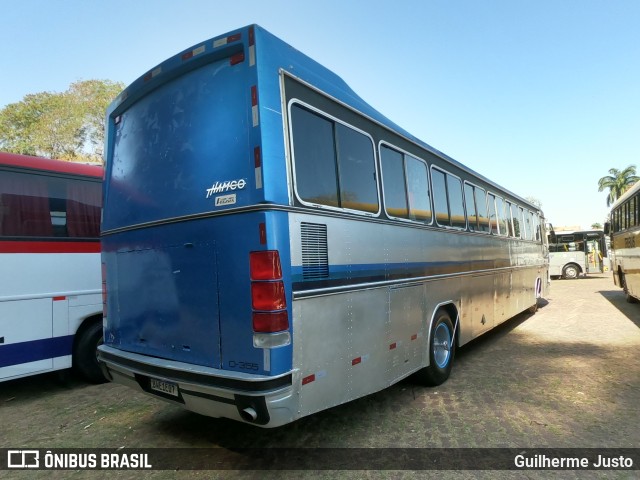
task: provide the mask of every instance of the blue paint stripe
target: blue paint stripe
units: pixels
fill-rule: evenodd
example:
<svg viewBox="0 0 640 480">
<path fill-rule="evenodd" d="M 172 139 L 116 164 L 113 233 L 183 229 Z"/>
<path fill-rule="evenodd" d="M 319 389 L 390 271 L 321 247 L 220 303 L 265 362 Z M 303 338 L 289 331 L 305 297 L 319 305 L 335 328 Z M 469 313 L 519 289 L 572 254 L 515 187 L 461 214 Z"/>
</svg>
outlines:
<svg viewBox="0 0 640 480">
<path fill-rule="evenodd" d="M 303 266 L 292 266 L 292 278 L 294 290 L 301 290 L 326 287 L 345 286 L 358 283 L 418 278 L 434 275 L 450 274 L 512 266 L 508 260 L 488 259 L 489 260 L 426 262 L 416 262 L 400 264 L 376 264 L 328 265 L 328 276 L 323 278 L 305 278 Z"/>
<path fill-rule="evenodd" d="M 0 367 L 10 366 L 62 356 L 69 355 L 72 353 L 73 341 L 74 335 L 63 336 L 5 345 L 0 345 Z"/>
</svg>

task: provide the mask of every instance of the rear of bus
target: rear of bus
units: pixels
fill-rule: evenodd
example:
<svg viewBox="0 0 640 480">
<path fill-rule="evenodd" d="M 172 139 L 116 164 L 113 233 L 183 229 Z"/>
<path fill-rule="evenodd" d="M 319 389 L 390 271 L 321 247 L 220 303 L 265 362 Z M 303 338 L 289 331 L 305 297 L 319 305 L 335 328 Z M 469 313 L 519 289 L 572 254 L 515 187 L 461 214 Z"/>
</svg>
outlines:
<svg viewBox="0 0 640 480">
<path fill-rule="evenodd" d="M 203 414 L 271 426 L 291 422 L 291 287 L 287 213 L 268 205 L 287 202 L 285 159 L 270 166 L 264 159 L 275 148 L 265 140 L 265 129 L 277 128 L 277 149 L 282 149 L 282 119 L 278 114 L 270 127 L 258 103 L 279 102 L 277 82 L 260 90 L 257 77 L 278 73 L 258 71 L 256 64 L 256 39 L 261 33 L 257 27 L 248 27 L 192 47 L 157 66 L 128 87 L 110 107 L 107 116 L 106 172 L 102 231 L 105 338 L 98 355 L 109 378 Z"/>
</svg>

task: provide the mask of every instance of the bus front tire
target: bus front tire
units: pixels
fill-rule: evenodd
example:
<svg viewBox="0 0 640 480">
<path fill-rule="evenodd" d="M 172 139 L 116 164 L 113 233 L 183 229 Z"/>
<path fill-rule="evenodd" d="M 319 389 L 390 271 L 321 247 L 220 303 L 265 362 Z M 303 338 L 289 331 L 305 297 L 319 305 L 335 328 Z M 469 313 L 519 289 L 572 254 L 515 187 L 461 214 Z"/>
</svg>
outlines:
<svg viewBox="0 0 640 480">
<path fill-rule="evenodd" d="M 431 329 L 429 343 L 429 365 L 419 371 L 419 377 L 422 382 L 429 386 L 438 386 L 445 382 L 449 377 L 451 372 L 455 351 L 454 328 L 449 314 L 444 310 L 440 310 L 437 314 Z"/>
<path fill-rule="evenodd" d="M 95 321 L 79 334 L 74 350 L 73 359 L 76 370 L 88 381 L 95 384 L 102 383 L 107 381 L 100 367 L 97 357 L 97 347 L 103 343 L 103 326 L 101 321 Z"/>
</svg>

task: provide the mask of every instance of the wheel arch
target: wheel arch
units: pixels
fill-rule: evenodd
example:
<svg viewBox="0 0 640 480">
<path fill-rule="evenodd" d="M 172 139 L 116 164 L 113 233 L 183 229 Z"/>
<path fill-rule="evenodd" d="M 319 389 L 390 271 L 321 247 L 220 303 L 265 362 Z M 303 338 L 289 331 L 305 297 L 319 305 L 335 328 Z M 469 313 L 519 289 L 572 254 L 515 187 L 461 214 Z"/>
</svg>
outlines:
<svg viewBox="0 0 640 480">
<path fill-rule="evenodd" d="M 459 308 L 453 300 L 447 300 L 436 305 L 433 310 L 427 329 L 427 345 L 430 345 L 432 327 L 435 321 L 439 311 L 443 310 L 447 312 L 449 315 L 454 327 L 454 336 L 456 349 L 459 345 L 460 328 L 459 315 Z"/>
</svg>

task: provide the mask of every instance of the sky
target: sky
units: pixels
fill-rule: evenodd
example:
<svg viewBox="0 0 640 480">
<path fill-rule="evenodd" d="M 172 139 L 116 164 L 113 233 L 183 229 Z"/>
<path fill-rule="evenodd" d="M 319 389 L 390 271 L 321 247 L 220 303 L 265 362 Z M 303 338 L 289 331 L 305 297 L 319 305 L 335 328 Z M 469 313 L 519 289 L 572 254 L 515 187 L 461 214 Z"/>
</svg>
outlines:
<svg viewBox="0 0 640 480">
<path fill-rule="evenodd" d="M 171 56 L 195 44 L 255 22 L 338 74 L 370 105 L 420 139 L 522 197 L 538 199 L 547 220 L 555 226 L 589 227 L 607 219 L 606 192 L 598 192 L 597 182 L 611 167 L 621 170 L 640 161 L 640 0 L 625 0 L 169 0 L 0 0 L 2 27 L 0 31 L 0 108 L 23 99 L 24 95 L 46 91 L 61 92 L 78 80 L 107 79 L 128 84 Z"/>
</svg>

